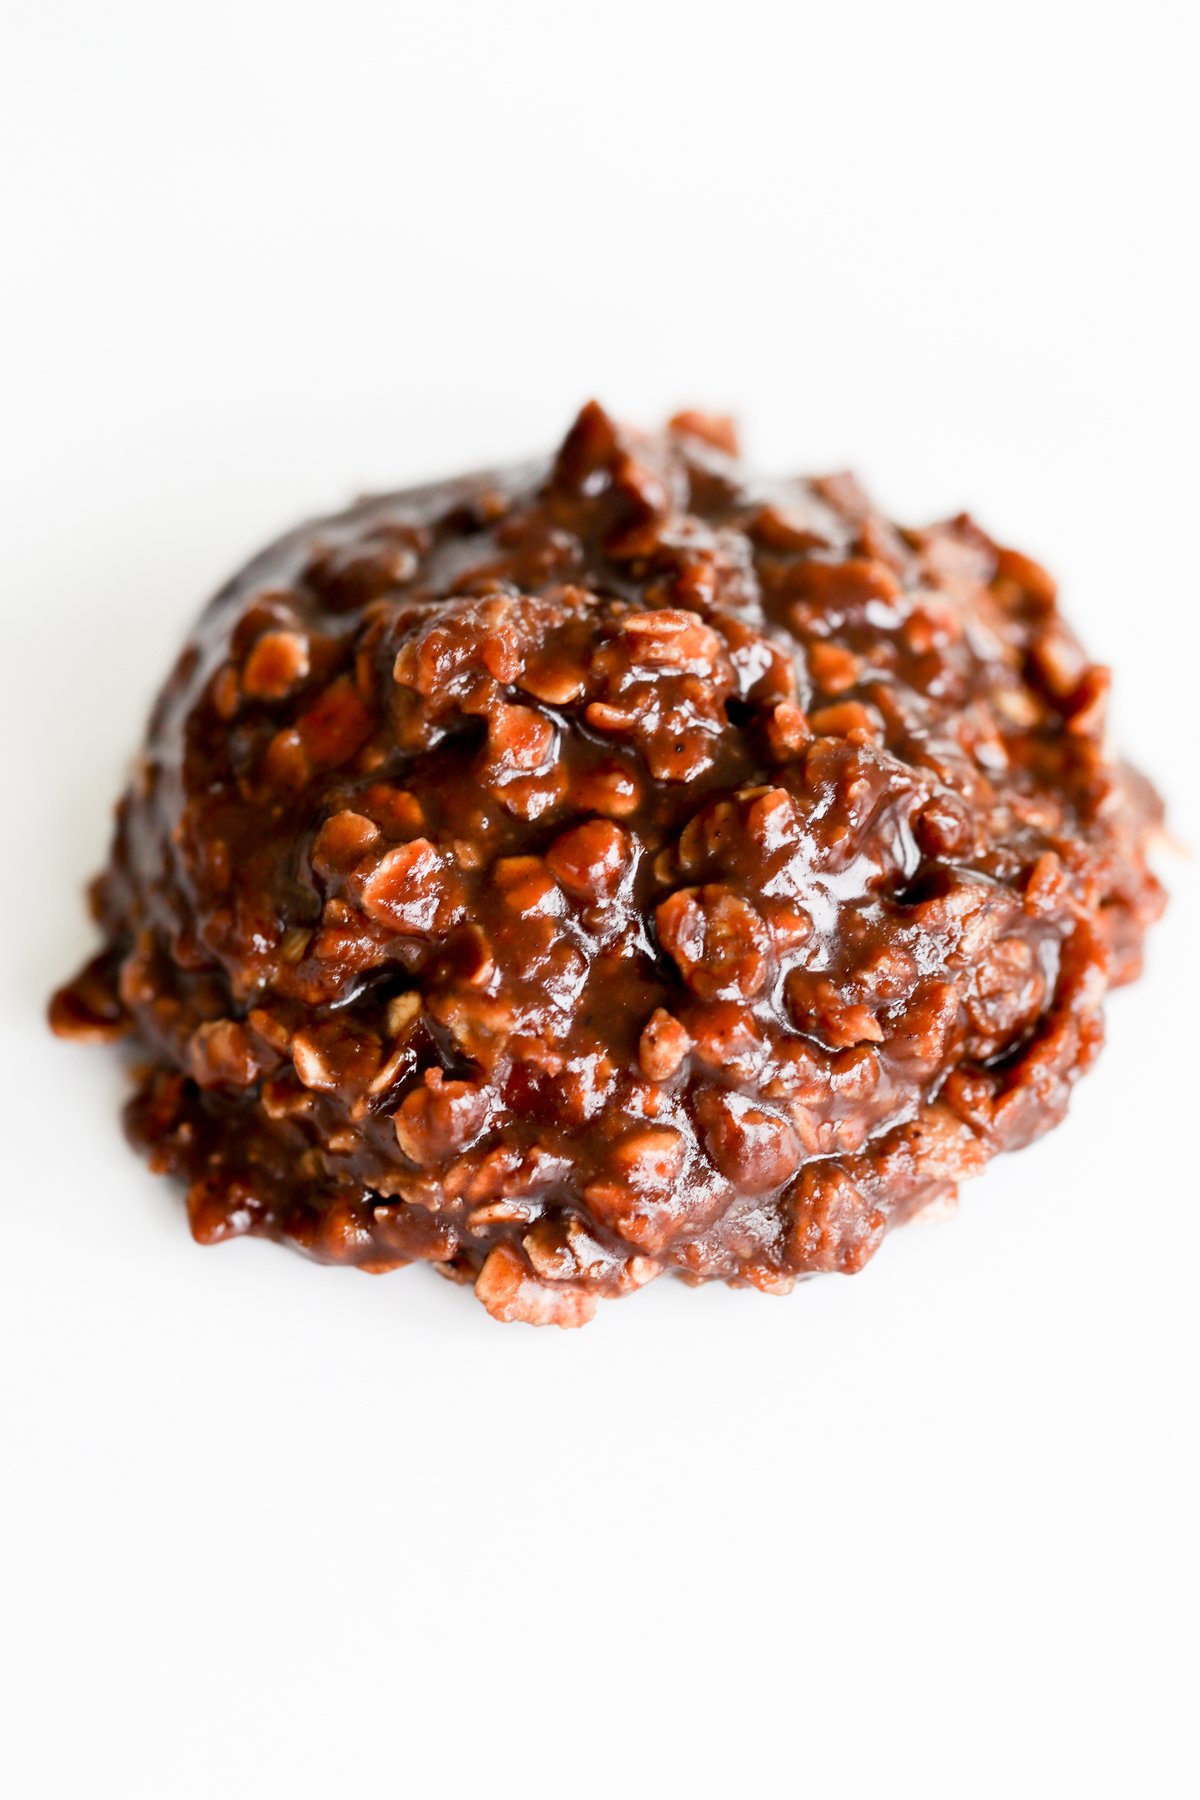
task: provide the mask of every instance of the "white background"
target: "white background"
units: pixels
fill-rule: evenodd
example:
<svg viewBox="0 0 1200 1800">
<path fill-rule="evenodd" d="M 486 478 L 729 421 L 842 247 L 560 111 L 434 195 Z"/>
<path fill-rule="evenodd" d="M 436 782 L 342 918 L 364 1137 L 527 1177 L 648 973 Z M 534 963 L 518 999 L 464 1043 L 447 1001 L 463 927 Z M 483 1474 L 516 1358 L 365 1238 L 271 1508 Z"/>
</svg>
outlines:
<svg viewBox="0 0 1200 1800">
<path fill-rule="evenodd" d="M 0 1786 L 16 1800 L 493 1793 L 1168 1796 L 1196 1794 L 1197 1474 L 1196 865 L 1167 859 L 1173 902 L 1141 985 L 1113 1000 L 1109 1048 L 1058 1134 L 983 1176 L 950 1226 L 898 1235 L 859 1279 L 815 1282 L 786 1300 L 660 1284 L 576 1334 L 496 1327 L 468 1295 L 418 1269 L 371 1281 L 248 1242 L 204 1252 L 189 1242 L 180 1203 L 122 1144 L 117 1058 L 53 1042 L 41 1023 L 45 994 L 90 948 L 79 889 L 104 856 L 110 808 L 157 682 L 201 601 L 261 540 L 359 491 L 547 448 L 589 393 L 643 424 L 684 403 L 739 412 L 753 459 L 774 470 L 856 465 L 896 515 L 917 522 L 969 504 L 992 530 L 1051 563 L 1089 648 L 1116 664 L 1119 734 L 1168 795 L 1175 835 L 1198 846 L 1196 689 L 1200 600 L 1194 11 L 1187 5 L 503 4 L 7 3 L 0 28 L 3 881 L 0 1611 Z"/>
</svg>

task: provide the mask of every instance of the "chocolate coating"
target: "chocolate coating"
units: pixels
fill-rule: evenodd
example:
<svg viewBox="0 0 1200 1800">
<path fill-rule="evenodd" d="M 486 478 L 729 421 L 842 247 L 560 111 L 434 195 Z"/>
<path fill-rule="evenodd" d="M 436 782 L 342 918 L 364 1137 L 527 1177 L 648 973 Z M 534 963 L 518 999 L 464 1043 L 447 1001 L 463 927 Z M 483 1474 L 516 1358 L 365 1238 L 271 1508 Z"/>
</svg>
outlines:
<svg viewBox="0 0 1200 1800">
<path fill-rule="evenodd" d="M 51 1006 L 64 1035 L 134 1035 L 146 1058 L 128 1124 L 156 1166 L 187 1181 L 190 1225 L 202 1243 L 250 1232 L 290 1241 L 316 1257 L 380 1270 L 421 1258 L 474 1286 L 496 1317 L 570 1324 L 664 1270 L 780 1291 L 808 1273 L 861 1268 L 889 1226 L 953 1192 L 955 1181 L 1055 1123 L 1101 1041 L 1104 990 L 1137 972 L 1142 934 L 1162 899 L 1143 855 L 1157 802 L 1103 744 L 1106 673 L 1089 664 L 1061 619 L 1047 574 L 961 518 L 923 531 L 897 530 L 848 478 L 760 483 L 742 471 L 726 424 L 686 414 L 653 439 L 622 431 L 595 405 L 585 408 L 552 462 L 372 500 L 292 533 L 257 559 L 213 600 L 161 693 L 95 901 L 106 948 Z"/>
</svg>

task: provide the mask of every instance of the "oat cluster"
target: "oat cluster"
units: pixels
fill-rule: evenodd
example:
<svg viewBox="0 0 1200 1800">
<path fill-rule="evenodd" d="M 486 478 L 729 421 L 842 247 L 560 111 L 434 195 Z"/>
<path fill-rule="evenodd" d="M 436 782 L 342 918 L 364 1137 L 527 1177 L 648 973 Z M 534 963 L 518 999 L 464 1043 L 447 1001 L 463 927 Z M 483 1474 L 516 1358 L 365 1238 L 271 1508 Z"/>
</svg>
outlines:
<svg viewBox="0 0 1200 1800">
<path fill-rule="evenodd" d="M 132 1035 L 141 1067 L 128 1124 L 157 1167 L 186 1181 L 191 1230 L 202 1243 L 254 1232 L 375 1272 L 420 1259 L 467 1283 L 497 1318 L 570 1324 L 666 1271 L 780 1292 L 814 1271 L 860 1269 L 890 1226 L 952 1195 L 957 1180 L 1056 1122 L 1100 1043 L 1105 988 L 1136 973 L 1142 936 L 1161 899 L 1143 856 L 1154 798 L 1105 748 L 1106 672 L 1090 664 L 1063 622 L 1046 572 L 961 518 L 924 530 L 898 530 L 847 477 L 762 483 L 744 473 L 726 423 L 686 414 L 655 438 L 622 431 L 595 405 L 585 408 L 552 462 L 378 499 L 297 531 L 258 558 L 212 602 L 162 692 L 94 901 L 106 947 L 53 1004 L 55 1028 L 75 1037 Z"/>
</svg>

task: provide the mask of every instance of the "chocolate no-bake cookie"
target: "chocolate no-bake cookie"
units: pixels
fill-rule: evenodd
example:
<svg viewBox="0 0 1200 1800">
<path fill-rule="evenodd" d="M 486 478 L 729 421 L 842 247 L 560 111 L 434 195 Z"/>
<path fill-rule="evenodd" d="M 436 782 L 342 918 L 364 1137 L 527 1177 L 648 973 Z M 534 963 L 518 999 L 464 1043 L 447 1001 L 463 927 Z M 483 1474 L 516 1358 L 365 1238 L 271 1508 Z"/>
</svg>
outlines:
<svg viewBox="0 0 1200 1800">
<path fill-rule="evenodd" d="M 743 472 L 725 422 L 684 414 L 656 438 L 626 432 L 589 405 L 552 461 L 376 499 L 294 532 L 249 565 L 211 604 L 162 692 L 94 900 L 106 947 L 52 1005 L 54 1028 L 76 1038 L 133 1034 L 142 1056 L 128 1127 L 156 1167 L 186 1180 L 192 1232 L 203 1243 L 250 1232 L 292 1242 L 315 1257 L 379 1271 L 419 1259 L 470 1283 L 495 1317 L 571 1325 L 663 1271 L 784 1291 L 801 1275 L 862 1267 L 891 1225 L 952 1194 L 956 1180 L 1054 1124 L 1101 1042 L 1104 990 L 1137 972 L 1143 932 L 1162 900 L 1143 855 L 1155 799 L 1104 747 L 1107 673 L 1089 663 L 1060 617 L 1050 577 L 961 517 L 923 531 L 897 529 L 848 477 L 762 482 Z"/>
</svg>

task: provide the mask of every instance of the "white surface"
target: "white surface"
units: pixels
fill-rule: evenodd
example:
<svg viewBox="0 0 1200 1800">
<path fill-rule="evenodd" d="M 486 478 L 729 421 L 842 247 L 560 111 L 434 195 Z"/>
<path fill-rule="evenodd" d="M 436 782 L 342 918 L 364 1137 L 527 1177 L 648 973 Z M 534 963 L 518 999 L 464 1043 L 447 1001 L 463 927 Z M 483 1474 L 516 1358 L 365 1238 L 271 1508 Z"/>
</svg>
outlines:
<svg viewBox="0 0 1200 1800">
<path fill-rule="evenodd" d="M 1194 18 L 1187 6 L 537 6 L 10 4 L 0 49 L 3 540 L 3 1251 L 0 1269 L 3 1473 L 0 1784 L 13 1800 L 645 1791 L 941 1796 L 1194 1794 L 1197 1573 L 1196 865 L 1166 869 L 1175 897 L 1143 983 L 1111 1005 L 1111 1044 L 1062 1131 L 969 1187 L 957 1223 L 897 1236 L 858 1280 L 815 1282 L 786 1301 L 660 1284 L 575 1335 L 505 1328 L 421 1269 L 372 1281 L 247 1242 L 207 1253 L 190 1244 L 179 1202 L 122 1144 L 116 1059 L 51 1041 L 40 1007 L 90 943 L 78 891 L 104 855 L 108 814 L 157 681 L 201 600 L 260 540 L 357 491 L 547 447 L 589 392 L 640 422 L 685 403 L 736 409 L 764 467 L 857 466 L 900 517 L 932 517 L 962 505 L 1055 567 L 1088 645 L 1115 661 L 1121 737 L 1168 791 L 1177 835 L 1198 844 Z"/>
</svg>

